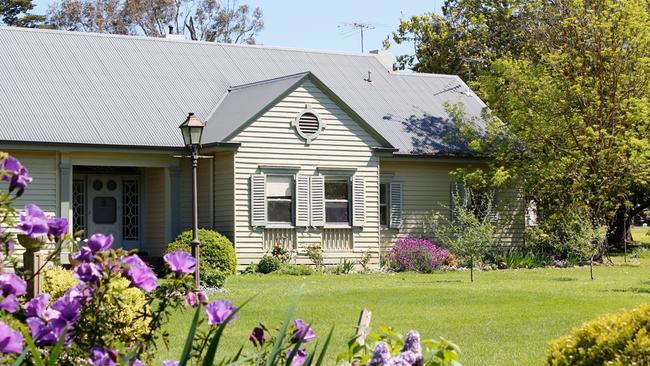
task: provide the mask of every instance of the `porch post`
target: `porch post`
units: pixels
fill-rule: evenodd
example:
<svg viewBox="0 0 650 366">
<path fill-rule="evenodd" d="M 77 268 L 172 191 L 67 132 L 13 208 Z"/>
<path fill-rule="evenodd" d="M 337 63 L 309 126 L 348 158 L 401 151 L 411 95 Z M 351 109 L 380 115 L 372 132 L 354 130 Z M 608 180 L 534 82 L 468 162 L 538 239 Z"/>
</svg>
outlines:
<svg viewBox="0 0 650 366">
<path fill-rule="evenodd" d="M 60 190 L 59 195 L 60 199 L 59 216 L 67 219 L 69 223 L 67 231 L 72 232 L 73 228 L 73 216 L 72 214 L 73 210 L 72 203 L 73 169 L 69 156 L 62 155 L 60 160 L 59 167 Z"/>
</svg>

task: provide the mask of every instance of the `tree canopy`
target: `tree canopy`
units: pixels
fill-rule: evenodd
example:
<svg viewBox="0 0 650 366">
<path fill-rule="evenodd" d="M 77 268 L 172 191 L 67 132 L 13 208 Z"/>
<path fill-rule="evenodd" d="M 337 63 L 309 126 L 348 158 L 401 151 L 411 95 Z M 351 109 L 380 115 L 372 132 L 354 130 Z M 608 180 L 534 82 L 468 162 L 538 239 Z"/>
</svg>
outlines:
<svg viewBox="0 0 650 366">
<path fill-rule="evenodd" d="M 33 27 L 42 22 L 46 18 L 43 16 L 30 13 L 30 12 L 35 6 L 31 0 L 0 0 L 0 24 L 3 24 L 11 26 L 28 27 Z"/>
</svg>

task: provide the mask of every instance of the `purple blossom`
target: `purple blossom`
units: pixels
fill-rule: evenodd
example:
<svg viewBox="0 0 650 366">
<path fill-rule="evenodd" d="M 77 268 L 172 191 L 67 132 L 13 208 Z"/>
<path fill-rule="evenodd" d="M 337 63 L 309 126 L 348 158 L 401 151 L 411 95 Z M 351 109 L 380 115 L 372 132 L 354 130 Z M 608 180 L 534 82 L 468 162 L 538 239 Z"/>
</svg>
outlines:
<svg viewBox="0 0 650 366">
<path fill-rule="evenodd" d="M 450 258 L 450 252 L 446 249 L 440 248 L 427 239 L 410 237 L 397 240 L 392 249 L 389 251 L 387 256 L 393 269 L 397 271 L 409 271 L 430 272 L 448 262 Z"/>
<path fill-rule="evenodd" d="M 157 286 L 157 278 L 155 274 L 149 266 L 141 260 L 139 256 L 134 254 L 124 258 L 123 263 L 127 266 L 126 273 L 134 286 L 146 292 L 153 291 Z"/>
<path fill-rule="evenodd" d="M 408 333 L 404 341 L 403 347 L 401 350 L 401 352 L 409 351 L 421 355 L 422 351 L 420 341 L 420 336 L 418 332 L 414 330 L 408 331 Z"/>
<path fill-rule="evenodd" d="M 292 338 L 292 342 L 300 342 L 300 341 L 305 343 L 310 341 L 316 338 L 314 330 L 306 323 L 301 319 L 295 319 L 294 324 L 295 330 Z"/>
<path fill-rule="evenodd" d="M 20 308 L 19 303 L 15 295 L 12 294 L 5 297 L 5 298 L 0 301 L 0 309 L 9 313 L 14 313 Z"/>
<path fill-rule="evenodd" d="M 48 233 L 49 229 L 46 216 L 40 208 L 33 204 L 27 204 L 24 211 L 19 214 L 20 223 L 16 227 L 23 233 L 33 239 Z"/>
<path fill-rule="evenodd" d="M 208 319 L 208 323 L 211 325 L 219 325 L 223 323 L 236 309 L 229 300 L 219 300 L 211 303 L 206 306 L 206 312 Z M 236 314 L 228 321 L 230 322 L 236 319 Z"/>
<path fill-rule="evenodd" d="M 130 366 L 146 366 L 145 363 L 144 363 L 138 359 L 134 359 L 130 364 Z"/>
<path fill-rule="evenodd" d="M 93 259 L 94 254 L 90 248 L 86 246 L 82 246 L 79 251 L 75 252 L 72 256 L 73 259 L 82 262 L 91 262 Z"/>
<path fill-rule="evenodd" d="M 305 349 L 298 349 L 294 355 L 293 353 L 293 357 L 290 364 L 292 366 L 301 366 L 305 363 L 307 355 Z M 287 358 L 291 357 L 292 355 L 293 349 L 289 349 L 287 352 Z"/>
<path fill-rule="evenodd" d="M 10 327 L 5 323 L 0 321 L 0 352 L 5 353 L 21 354 L 24 344 L 24 338 L 20 332 Z"/>
<path fill-rule="evenodd" d="M 108 349 L 108 350 L 101 347 L 93 347 L 91 350 L 91 357 L 88 361 L 88 363 L 94 366 L 112 366 L 117 365 L 118 354 L 116 350 Z"/>
<path fill-rule="evenodd" d="M 68 221 L 66 218 L 50 217 L 47 221 L 48 226 L 49 230 L 48 229 L 48 234 L 56 237 L 61 237 L 67 232 L 68 228 Z"/>
<path fill-rule="evenodd" d="M 17 188 L 19 193 L 16 195 L 21 195 L 25 188 L 32 180 L 32 179 L 29 175 L 28 171 L 18 160 L 11 156 L 4 160 L 0 166 L 0 169 L 5 171 L 8 175 L 3 175 L 1 180 L 10 182 L 9 191 L 11 192 Z"/>
<path fill-rule="evenodd" d="M 189 274 L 194 272 L 196 267 L 196 259 L 186 252 L 182 251 L 175 251 L 167 254 L 163 257 L 166 263 L 168 264 L 172 271 L 178 275 L 183 274 Z"/>
<path fill-rule="evenodd" d="M 12 273 L 5 272 L 0 275 L 0 287 L 3 296 L 13 295 L 20 296 L 26 294 L 26 290 L 27 284 L 23 279 L 16 275 Z"/>
<path fill-rule="evenodd" d="M 95 263 L 90 263 L 84 262 L 75 268 L 74 272 L 74 276 L 80 281 L 85 283 L 92 282 L 96 282 L 100 279 L 101 275 L 100 271 Z"/>
<path fill-rule="evenodd" d="M 13 240 L 8 240 L 5 244 L 6 249 L 5 247 L 7 253 L 13 252 L 15 248 L 15 244 Z"/>
<path fill-rule="evenodd" d="M 74 287 L 67 290 L 65 294 L 53 302 L 45 312 L 44 316 L 48 321 L 55 320 L 62 320 L 69 323 L 74 323 L 79 317 L 82 304 L 81 300 L 83 297 L 77 288 Z"/>
<path fill-rule="evenodd" d="M 44 314 L 46 307 L 50 300 L 50 294 L 44 293 L 29 300 L 25 305 L 25 317 L 29 318 L 36 317 L 40 318 L 44 316 Z"/>
<path fill-rule="evenodd" d="M 69 288 L 63 296 L 58 299 L 42 312 L 41 317 L 28 317 L 26 321 L 29 331 L 37 346 L 44 346 L 56 344 L 66 329 L 70 329 L 74 323 L 80 317 L 80 310 L 82 305 L 81 301 L 84 297 L 77 287 Z M 66 339 L 70 340 L 72 336 L 71 331 L 66 334 Z"/>
<path fill-rule="evenodd" d="M 88 240 L 87 245 L 93 253 L 102 252 L 110 248 L 112 244 L 114 239 L 111 233 L 107 236 L 99 233 L 92 235 Z"/>
<path fill-rule="evenodd" d="M 33 317 L 27 319 L 26 322 L 27 326 L 34 341 L 37 346 L 42 346 L 55 345 L 63 333 L 67 326 L 67 322 L 60 320 L 55 320 L 50 322 L 46 322 L 39 318 Z"/>
<path fill-rule="evenodd" d="M 199 306 L 198 305 L 198 300 L 197 295 L 193 292 L 189 292 L 186 294 L 185 301 L 186 306 L 193 307 Z"/>
<path fill-rule="evenodd" d="M 173 360 L 166 360 L 164 361 L 163 362 L 163 366 L 177 366 L 179 365 L 179 361 Z"/>
<path fill-rule="evenodd" d="M 390 360 L 390 351 L 387 343 L 382 341 L 376 344 L 372 357 L 368 363 L 368 366 L 376 366 L 387 365 Z"/>
<path fill-rule="evenodd" d="M 257 328 L 254 328 L 250 335 L 249 340 L 256 346 L 262 346 L 266 341 L 265 333 L 264 332 L 263 328 L 259 327 L 255 327 Z"/>
<path fill-rule="evenodd" d="M 209 300 L 206 294 L 202 291 L 198 291 L 197 294 L 198 301 L 205 305 L 206 304 L 207 304 Z"/>
</svg>

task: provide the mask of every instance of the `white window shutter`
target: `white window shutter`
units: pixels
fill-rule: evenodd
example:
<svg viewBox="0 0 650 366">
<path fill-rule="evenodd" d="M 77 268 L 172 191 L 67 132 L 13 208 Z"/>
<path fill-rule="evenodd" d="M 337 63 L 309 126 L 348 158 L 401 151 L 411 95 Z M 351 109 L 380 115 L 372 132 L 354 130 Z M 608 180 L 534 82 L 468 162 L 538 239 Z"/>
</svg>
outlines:
<svg viewBox="0 0 650 366">
<path fill-rule="evenodd" d="M 311 216 L 311 226 L 316 227 L 325 225 L 325 199 L 324 176 L 310 176 Z"/>
<path fill-rule="evenodd" d="M 309 176 L 303 175 L 296 175 L 295 194 L 296 195 L 295 202 L 295 226 L 304 227 L 309 226 L 310 222 L 310 185 Z"/>
<path fill-rule="evenodd" d="M 266 176 L 263 174 L 252 174 L 250 181 L 250 196 L 251 226 L 255 227 L 262 226 L 266 226 L 267 209 L 266 204 Z"/>
<path fill-rule="evenodd" d="M 400 229 L 402 226 L 403 217 L 402 212 L 402 183 L 390 183 L 390 217 L 389 224 L 390 228 Z"/>
<path fill-rule="evenodd" d="M 351 178 L 352 192 L 352 225 L 355 227 L 359 227 L 364 226 L 365 222 L 365 182 L 364 177 L 355 175 Z"/>
</svg>

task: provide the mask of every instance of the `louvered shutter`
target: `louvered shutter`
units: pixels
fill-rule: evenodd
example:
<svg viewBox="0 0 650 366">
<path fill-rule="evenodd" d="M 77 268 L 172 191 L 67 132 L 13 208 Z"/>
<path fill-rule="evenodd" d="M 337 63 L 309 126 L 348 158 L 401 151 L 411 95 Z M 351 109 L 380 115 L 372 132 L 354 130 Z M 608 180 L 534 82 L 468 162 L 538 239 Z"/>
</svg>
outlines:
<svg viewBox="0 0 650 366">
<path fill-rule="evenodd" d="M 351 177 L 352 195 L 352 225 L 356 227 L 364 226 L 365 222 L 365 182 L 364 177 L 359 176 L 355 176 Z"/>
<path fill-rule="evenodd" d="M 402 183 L 390 183 L 390 228 L 398 229 L 402 227 L 402 223 L 403 219 L 402 214 Z"/>
<path fill-rule="evenodd" d="M 251 226 L 255 227 L 260 226 L 265 226 L 266 224 L 267 211 L 266 204 L 266 176 L 262 174 L 255 174 L 251 176 L 250 183 L 251 190 L 250 191 L 251 203 L 250 207 L 251 213 Z"/>
<path fill-rule="evenodd" d="M 309 176 L 301 175 L 296 176 L 295 192 L 296 196 L 295 203 L 295 226 L 306 227 L 310 225 L 310 199 L 309 195 L 310 191 L 310 185 Z"/>
<path fill-rule="evenodd" d="M 317 227 L 325 225 L 325 199 L 324 176 L 311 176 L 310 179 L 310 188 L 311 222 L 311 226 Z"/>
</svg>

